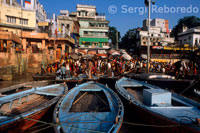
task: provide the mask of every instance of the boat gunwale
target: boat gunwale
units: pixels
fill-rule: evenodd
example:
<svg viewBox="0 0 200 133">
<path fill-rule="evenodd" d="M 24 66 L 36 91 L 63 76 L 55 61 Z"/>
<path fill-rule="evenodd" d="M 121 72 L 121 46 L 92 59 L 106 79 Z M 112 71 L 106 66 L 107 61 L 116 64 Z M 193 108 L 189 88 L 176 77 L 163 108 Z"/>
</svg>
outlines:
<svg viewBox="0 0 200 133">
<path fill-rule="evenodd" d="M 44 80 L 42 81 L 35 81 L 24 83 L 13 85 L 8 87 L 2 88 L 0 89 L 0 93 L 5 93 L 6 91 L 10 91 L 23 87 L 27 85 L 31 85 L 30 84 L 32 85 L 40 83 L 47 83 L 49 82 Z"/>
</svg>

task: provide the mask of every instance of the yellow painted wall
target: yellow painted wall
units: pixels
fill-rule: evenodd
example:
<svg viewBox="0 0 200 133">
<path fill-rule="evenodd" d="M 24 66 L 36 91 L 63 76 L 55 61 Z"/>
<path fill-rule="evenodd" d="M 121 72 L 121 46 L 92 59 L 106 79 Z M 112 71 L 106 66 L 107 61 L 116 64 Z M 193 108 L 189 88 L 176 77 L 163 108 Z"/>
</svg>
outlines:
<svg viewBox="0 0 200 133">
<path fill-rule="evenodd" d="M 3 24 L 18 26 L 23 26 L 29 28 L 34 28 L 35 30 L 36 24 L 36 15 L 35 11 L 21 10 L 21 8 L 20 7 L 16 7 L 8 5 L 1 3 L 0 6 L 0 23 Z M 7 21 L 7 17 L 5 16 L 11 16 L 16 17 L 16 23 L 8 23 Z M 20 24 L 20 18 L 27 19 L 28 19 L 28 25 L 24 25 Z M 7 27 L 2 28 L 1 26 L 0 28 L 4 30 L 5 29 L 7 29 L 9 31 L 14 31 L 12 32 L 16 33 L 14 32 L 19 31 L 14 28 L 11 29 Z"/>
<path fill-rule="evenodd" d="M 0 30 L 12 32 L 20 37 L 21 35 L 21 29 L 14 28 L 4 27 L 0 27 Z"/>
</svg>

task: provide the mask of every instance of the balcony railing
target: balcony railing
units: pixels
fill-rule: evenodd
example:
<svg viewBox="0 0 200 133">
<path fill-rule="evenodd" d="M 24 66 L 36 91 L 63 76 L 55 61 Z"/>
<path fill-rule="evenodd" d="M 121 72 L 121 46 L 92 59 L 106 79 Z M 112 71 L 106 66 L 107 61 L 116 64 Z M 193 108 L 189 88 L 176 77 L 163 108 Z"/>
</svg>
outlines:
<svg viewBox="0 0 200 133">
<path fill-rule="evenodd" d="M 91 37 L 104 38 L 108 38 L 108 36 L 104 35 L 88 35 L 84 34 L 83 37 Z"/>
</svg>

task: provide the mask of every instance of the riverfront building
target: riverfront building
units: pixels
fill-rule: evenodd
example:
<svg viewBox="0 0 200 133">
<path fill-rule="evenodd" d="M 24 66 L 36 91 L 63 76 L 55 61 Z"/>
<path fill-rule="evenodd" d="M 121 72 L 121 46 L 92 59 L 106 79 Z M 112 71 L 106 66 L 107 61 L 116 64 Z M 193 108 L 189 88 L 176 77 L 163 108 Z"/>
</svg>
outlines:
<svg viewBox="0 0 200 133">
<path fill-rule="evenodd" d="M 36 14 L 34 10 L 26 9 L 26 8 L 21 6 L 16 0 L 1 0 L 0 3 L 0 30 L 3 31 L 8 31 L 20 36 L 21 35 L 21 31 L 34 31 L 36 26 Z"/>
<path fill-rule="evenodd" d="M 77 8 L 77 17 L 79 21 L 80 25 L 79 33 L 80 37 L 79 40 L 79 44 L 80 48 L 107 48 L 109 47 L 108 36 L 108 32 L 109 26 L 108 28 L 109 21 L 106 20 L 105 14 L 101 14 L 97 13 L 96 8 L 96 6 L 86 5 L 79 5 L 78 3 Z"/>
<path fill-rule="evenodd" d="M 178 37 L 179 43 L 181 46 L 186 45 L 188 45 L 193 48 L 196 46 L 198 46 L 199 48 L 200 44 L 200 26 L 198 27 L 193 28 L 189 29 L 188 28 L 187 26 L 183 25 L 182 30 L 182 32 L 178 34 Z"/>
<path fill-rule="evenodd" d="M 80 25 L 78 20 L 76 16 L 77 14 L 75 12 L 69 13 L 69 11 L 67 10 L 61 10 L 60 13 L 59 17 L 58 15 L 57 18 L 58 32 L 58 36 L 64 36 L 62 37 L 71 36 L 75 41 L 75 43 L 78 47 L 79 43 L 79 29 Z"/>
<path fill-rule="evenodd" d="M 151 20 L 150 25 L 151 23 L 150 34 L 150 46 L 165 46 L 174 45 L 175 42 L 173 37 L 172 39 L 170 36 L 170 32 L 171 30 L 169 28 L 168 20 L 155 18 L 156 19 Z M 139 46 L 137 47 L 147 46 L 148 42 L 148 21 L 147 19 L 143 21 L 143 26 L 138 32 L 138 37 L 139 41 L 137 45 Z"/>
</svg>

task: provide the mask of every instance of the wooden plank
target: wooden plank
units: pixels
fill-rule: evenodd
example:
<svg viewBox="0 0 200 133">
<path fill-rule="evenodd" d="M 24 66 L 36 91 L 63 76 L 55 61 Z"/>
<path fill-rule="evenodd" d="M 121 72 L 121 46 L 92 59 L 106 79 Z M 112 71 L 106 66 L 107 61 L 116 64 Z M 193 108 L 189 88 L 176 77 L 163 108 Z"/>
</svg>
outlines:
<svg viewBox="0 0 200 133">
<path fill-rule="evenodd" d="M 75 104 L 88 93 L 86 92 L 74 102 L 73 105 Z"/>
</svg>

